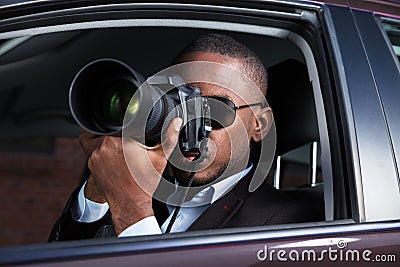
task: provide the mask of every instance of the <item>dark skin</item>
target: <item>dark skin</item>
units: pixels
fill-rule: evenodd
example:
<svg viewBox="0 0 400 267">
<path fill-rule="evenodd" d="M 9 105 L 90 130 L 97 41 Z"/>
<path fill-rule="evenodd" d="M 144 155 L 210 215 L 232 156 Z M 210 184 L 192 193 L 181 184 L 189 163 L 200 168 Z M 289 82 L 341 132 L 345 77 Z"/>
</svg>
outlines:
<svg viewBox="0 0 400 267">
<path fill-rule="evenodd" d="M 154 147 L 148 147 L 136 141 L 131 141 L 126 148 L 136 155 L 149 155 L 149 158 L 145 157 L 135 156 L 136 165 L 143 167 L 142 177 L 146 177 L 147 185 L 144 191 L 142 183 L 140 187 L 133 178 L 129 169 L 125 162 L 125 158 L 122 146 L 122 141 L 120 137 L 110 136 L 104 136 L 100 137 L 90 133 L 83 131 L 80 136 L 80 142 L 86 153 L 90 154 L 88 166 L 91 171 L 91 175 L 85 188 L 85 196 L 93 201 L 100 203 L 108 202 L 117 234 L 119 234 L 125 229 L 131 225 L 147 217 L 155 215 L 152 209 L 152 196 L 157 186 L 160 177 L 167 163 L 167 159 L 176 145 L 181 124 L 181 119 L 178 118 L 173 120 L 165 133 L 168 137 L 162 145 L 160 144 Z M 149 163 L 156 168 L 156 173 L 150 171 Z M 153 173 L 153 177 L 149 176 Z"/>
<path fill-rule="evenodd" d="M 123 153 L 122 138 L 113 136 L 99 136 L 83 131 L 80 136 L 80 142 L 89 159 L 88 164 L 91 174 L 85 189 L 86 198 L 99 203 L 108 202 L 117 235 L 130 226 L 147 217 L 155 215 L 152 209 L 152 195 L 156 189 L 167 162 L 177 143 L 181 119 L 177 118 L 172 121 L 165 134 L 163 143 L 153 147 L 147 147 L 134 140 L 124 143 L 126 154 Z M 209 154 L 213 156 L 205 159 L 200 165 L 208 166 L 204 169 L 196 173 L 194 183 L 200 185 L 209 183 L 220 177 L 223 172 L 225 177 L 243 170 L 243 162 L 247 162 L 250 141 L 259 142 L 266 135 L 272 122 L 272 114 L 270 109 L 258 107 L 253 111 L 249 108 L 237 110 L 235 122 L 229 127 L 212 131 L 210 137 Z M 241 66 L 240 61 L 236 59 L 212 53 L 195 52 L 181 56 L 179 62 L 205 61 L 221 63 L 240 70 Z M 204 83 L 192 83 L 202 89 L 202 95 L 207 96 L 217 95 L 229 97 L 237 105 L 247 104 L 236 93 L 216 85 Z M 184 183 L 189 175 L 188 171 L 183 171 L 176 168 L 172 168 L 173 173 L 177 180 Z M 142 166 L 131 171 L 125 161 L 134 162 L 133 166 Z M 139 185 L 135 179 L 139 177 L 145 177 Z M 182 162 L 190 163 L 189 159 L 181 158 Z M 233 164 L 229 165 L 230 159 Z"/>
</svg>

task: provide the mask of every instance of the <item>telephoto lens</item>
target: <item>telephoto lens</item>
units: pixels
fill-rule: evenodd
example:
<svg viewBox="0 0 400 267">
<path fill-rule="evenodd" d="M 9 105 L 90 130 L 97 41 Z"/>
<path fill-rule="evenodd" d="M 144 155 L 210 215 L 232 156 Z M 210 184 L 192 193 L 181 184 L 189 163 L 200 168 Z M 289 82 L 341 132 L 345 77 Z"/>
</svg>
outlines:
<svg viewBox="0 0 400 267">
<path fill-rule="evenodd" d="M 97 135 L 121 135 L 122 129 L 131 137 L 149 146 L 153 146 L 160 142 L 162 134 L 174 118 L 179 117 L 183 118 L 183 125 L 181 130 L 179 143 L 182 153 L 187 154 L 197 153 L 200 148 L 200 142 L 204 139 L 209 137 L 211 130 L 211 121 L 203 115 L 209 116 L 209 108 L 206 98 L 201 97 L 201 89 L 185 84 L 181 81 L 174 84 L 166 84 L 162 78 L 169 83 L 174 80 L 170 77 L 156 77 L 160 82 L 152 83 L 146 82 L 142 76 L 125 63 L 115 59 L 106 58 L 93 61 L 81 68 L 74 78 L 70 87 L 69 102 L 72 115 L 82 128 Z"/>
<path fill-rule="evenodd" d="M 70 108 L 73 116 L 80 126 L 88 131 L 98 135 L 110 135 L 121 131 L 124 117 L 126 109 L 132 97 L 144 80 L 142 76 L 131 69 L 123 62 L 113 59 L 99 59 L 89 63 L 81 69 L 75 76 L 71 84 L 69 98 Z M 136 112 L 133 107 L 132 105 L 131 111 Z M 138 98 L 137 102 L 141 101 Z"/>
</svg>

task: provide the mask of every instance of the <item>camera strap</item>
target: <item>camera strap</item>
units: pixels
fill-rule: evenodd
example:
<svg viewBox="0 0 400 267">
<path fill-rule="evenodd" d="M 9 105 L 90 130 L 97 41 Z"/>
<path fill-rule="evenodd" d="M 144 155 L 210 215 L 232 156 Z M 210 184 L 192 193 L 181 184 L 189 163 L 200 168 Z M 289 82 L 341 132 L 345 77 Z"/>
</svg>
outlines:
<svg viewBox="0 0 400 267">
<path fill-rule="evenodd" d="M 170 233 L 171 230 L 173 225 L 174 224 L 183 204 L 187 197 L 190 188 L 193 182 L 195 174 L 197 173 L 196 169 L 198 165 L 199 164 L 204 160 L 204 156 L 203 156 L 207 150 L 207 146 L 205 145 L 200 147 L 201 149 L 200 153 L 194 160 L 193 158 L 193 163 L 192 170 L 189 177 L 188 176 L 188 181 L 187 185 L 184 190 L 183 194 L 178 204 L 175 209 L 170 221 L 165 232 L 166 233 Z"/>
</svg>

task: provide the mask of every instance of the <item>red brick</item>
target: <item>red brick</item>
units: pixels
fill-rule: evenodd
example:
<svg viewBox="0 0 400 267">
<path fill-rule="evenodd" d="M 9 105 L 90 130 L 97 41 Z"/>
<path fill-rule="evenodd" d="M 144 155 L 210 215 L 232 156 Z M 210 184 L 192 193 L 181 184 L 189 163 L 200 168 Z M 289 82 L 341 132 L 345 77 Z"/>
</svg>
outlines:
<svg viewBox="0 0 400 267">
<path fill-rule="evenodd" d="M 68 198 L 73 189 L 79 184 L 85 163 L 85 156 L 79 144 L 76 139 L 68 138 L 58 138 L 55 143 L 54 154 L 26 153 L 12 153 L 0 152 L 0 209 L 7 212 L 0 213 L 0 219 L 2 226 L 0 230 L 0 246 L 4 246 L 28 244 L 46 242 L 50 231 L 55 221 L 61 213 Z"/>
</svg>

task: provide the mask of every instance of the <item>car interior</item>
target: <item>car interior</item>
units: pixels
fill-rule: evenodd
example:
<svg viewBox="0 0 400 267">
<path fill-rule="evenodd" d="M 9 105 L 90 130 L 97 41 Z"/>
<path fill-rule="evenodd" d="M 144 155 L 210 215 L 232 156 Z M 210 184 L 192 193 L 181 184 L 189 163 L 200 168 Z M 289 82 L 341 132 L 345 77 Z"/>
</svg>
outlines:
<svg viewBox="0 0 400 267">
<path fill-rule="evenodd" d="M 383 22 L 382 24 L 387 34 L 394 51 L 396 55 L 400 62 L 400 27 L 396 24 L 388 22 Z"/>
<path fill-rule="evenodd" d="M 8 199 L 9 203 L 22 204 L 15 207 L 29 223 L 38 227 L 29 227 L 7 223 L 0 231 L 0 245 L 3 246 L 45 242 L 54 222 L 61 213 L 70 193 L 81 181 L 85 167 L 85 157 L 78 143 L 79 128 L 72 116 L 69 108 L 68 97 L 71 82 L 78 70 L 91 61 L 101 58 L 114 58 L 124 62 L 147 77 L 168 66 L 176 54 L 195 38 L 211 31 L 203 29 L 150 27 L 134 27 L 130 28 L 113 28 L 67 31 L 20 37 L 0 41 L 0 125 L 0 158 L 4 163 L 0 165 L 0 175 L 2 179 L 3 197 Z M 267 100 L 274 113 L 277 139 L 275 158 L 266 181 L 278 189 L 294 194 L 302 194 L 314 200 L 324 209 L 324 192 L 320 156 L 321 152 L 318 125 L 313 91 L 305 59 L 300 49 L 290 41 L 276 37 L 225 31 L 212 31 L 230 35 L 245 44 L 259 56 L 268 70 L 268 87 Z M 6 233 L 21 231 L 21 238 L 16 240 L 11 238 Z M 43 210 L 43 213 L 28 213 L 29 210 Z M 42 217 L 46 215 L 47 221 L 43 223 Z M 59 191 L 52 195 L 55 186 Z M 43 198 L 47 194 L 51 195 L 47 198 Z"/>
<path fill-rule="evenodd" d="M 268 68 L 269 79 L 268 96 L 268 101 L 274 112 L 274 116 L 276 125 L 277 137 L 276 154 L 274 180 L 274 186 L 283 190 L 309 193 L 311 197 L 316 197 L 315 201 L 323 206 L 323 190 L 322 175 L 320 171 L 320 165 L 318 162 L 318 142 L 319 136 L 315 111 L 315 104 L 306 66 L 305 64 L 293 59 L 289 59 Z"/>
</svg>

